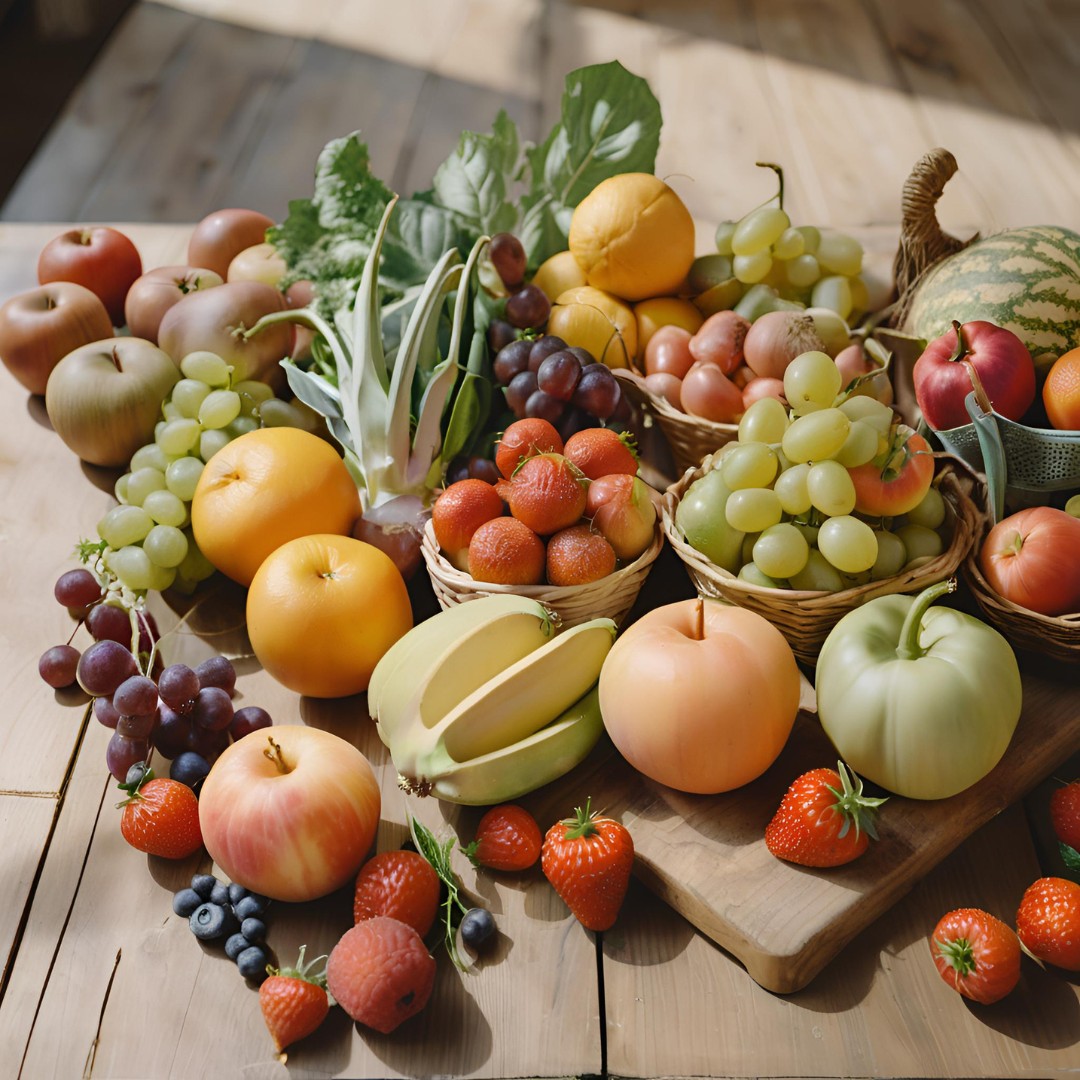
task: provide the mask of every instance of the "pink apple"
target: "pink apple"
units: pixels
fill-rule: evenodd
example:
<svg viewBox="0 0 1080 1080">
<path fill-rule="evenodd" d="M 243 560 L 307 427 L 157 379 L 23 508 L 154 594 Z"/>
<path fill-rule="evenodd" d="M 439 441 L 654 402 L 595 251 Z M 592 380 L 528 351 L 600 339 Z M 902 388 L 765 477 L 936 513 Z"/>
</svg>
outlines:
<svg viewBox="0 0 1080 1080">
<path fill-rule="evenodd" d="M 300 725 L 278 725 L 251 733 L 232 744 L 215 762 L 202 787 L 199 804 L 200 822 L 204 843 L 213 860 L 233 882 L 277 900 L 297 903 L 322 897 L 353 881 L 374 843 L 381 810 L 380 787 L 366 758 L 354 745 L 329 732 Z"/>
<path fill-rule="evenodd" d="M 591 482 L 588 489 L 585 515 L 591 519 L 593 525 L 611 544 L 619 560 L 631 561 L 645 552 L 653 542 L 657 517 L 658 493 L 638 477 L 627 474 L 610 474 Z"/>
<path fill-rule="evenodd" d="M 267 231 L 274 223 L 272 219 L 260 212 L 245 208 L 227 208 L 211 212 L 197 224 L 189 241 L 188 261 L 191 265 L 204 266 L 217 272 L 222 278 L 226 278 L 229 266 L 234 257 L 247 248 L 265 241 Z"/>
<path fill-rule="evenodd" d="M 166 311 L 186 296 L 222 284 L 222 277 L 213 271 L 197 267 L 177 265 L 155 268 L 145 273 L 134 282 L 128 292 L 124 307 L 126 323 L 131 335 L 156 342 L 161 321 Z"/>
<path fill-rule="evenodd" d="M 105 306 L 97 296 L 84 286 L 71 282 L 54 282 L 11 297 L 0 308 L 0 358 L 22 385 L 33 394 L 44 394 L 49 376 L 61 359 L 76 348 L 113 335 L 113 326 Z"/>
</svg>

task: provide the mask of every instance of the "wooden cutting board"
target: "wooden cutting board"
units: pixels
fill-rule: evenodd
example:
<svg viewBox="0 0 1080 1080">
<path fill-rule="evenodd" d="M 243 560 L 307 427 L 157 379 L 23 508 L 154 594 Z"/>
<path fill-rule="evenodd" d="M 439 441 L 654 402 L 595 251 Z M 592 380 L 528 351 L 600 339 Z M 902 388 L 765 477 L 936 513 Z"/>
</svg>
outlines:
<svg viewBox="0 0 1080 1080">
<path fill-rule="evenodd" d="M 951 798 L 930 802 L 891 797 L 879 817 L 880 841 L 855 863 L 825 871 L 802 868 L 775 859 L 764 846 L 763 831 L 793 778 L 812 767 L 835 766 L 836 754 L 812 712 L 801 710 L 790 740 L 777 762 L 757 781 L 735 792 L 714 796 L 685 795 L 650 780 L 633 770 L 608 743 L 561 783 L 558 816 L 564 816 L 567 791 L 591 795 L 594 805 L 625 823 L 633 835 L 636 852 L 635 872 L 642 881 L 706 935 L 740 960 L 755 981 L 772 992 L 789 993 L 802 988 L 854 937 L 889 908 L 981 825 L 1024 795 L 1080 748 L 1080 674 L 1075 668 L 1050 675 L 1024 673 L 1023 711 L 1011 746 L 996 769 L 975 786 Z"/>
</svg>

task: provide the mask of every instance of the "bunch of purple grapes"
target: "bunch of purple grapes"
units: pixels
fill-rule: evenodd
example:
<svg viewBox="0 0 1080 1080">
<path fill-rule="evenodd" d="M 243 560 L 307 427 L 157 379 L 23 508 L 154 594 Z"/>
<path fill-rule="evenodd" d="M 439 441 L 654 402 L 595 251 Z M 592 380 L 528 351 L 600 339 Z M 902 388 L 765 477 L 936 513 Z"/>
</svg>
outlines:
<svg viewBox="0 0 1080 1080">
<path fill-rule="evenodd" d="M 612 371 L 583 348 L 569 345 L 557 335 L 539 333 L 550 315 L 550 302 L 538 286 L 523 283 L 526 265 L 525 251 L 516 237 L 503 232 L 491 238 L 490 261 L 511 293 L 506 303 L 505 319 L 492 321 L 487 340 L 494 353 L 493 374 L 515 418 L 535 417 L 545 419 L 557 428 L 564 439 L 577 430 L 611 421 L 629 420 L 629 406 Z"/>
<path fill-rule="evenodd" d="M 157 632 L 151 616 L 140 614 L 139 656 L 129 647 L 133 638 L 130 617 L 126 609 L 102 602 L 100 586 L 86 569 L 66 572 L 58 581 L 53 594 L 89 629 L 94 642 L 81 653 L 69 643 L 49 648 L 39 661 L 39 672 L 49 685 L 62 689 L 76 684 L 93 697 L 93 712 L 97 721 L 113 731 L 106 752 L 106 764 L 113 776 L 122 782 L 131 766 L 148 761 L 152 748 L 173 762 L 169 776 L 194 787 L 205 777 L 214 761 L 231 741 L 272 724 L 271 716 L 258 705 L 233 709 L 236 675 L 234 666 L 225 656 L 212 656 L 194 668 L 178 662 L 157 672 L 146 673 Z"/>
</svg>

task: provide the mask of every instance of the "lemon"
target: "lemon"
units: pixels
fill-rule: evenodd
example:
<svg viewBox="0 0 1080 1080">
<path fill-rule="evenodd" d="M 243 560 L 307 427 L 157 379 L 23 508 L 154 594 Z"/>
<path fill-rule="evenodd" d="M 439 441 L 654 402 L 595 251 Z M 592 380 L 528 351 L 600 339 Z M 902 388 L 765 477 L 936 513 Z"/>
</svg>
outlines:
<svg viewBox="0 0 1080 1080">
<path fill-rule="evenodd" d="M 558 296 L 570 289 L 587 284 L 584 272 L 570 250 L 555 253 L 541 264 L 531 282 L 542 290 L 550 301 L 554 302 Z"/>
<path fill-rule="evenodd" d="M 633 310 L 617 297 L 591 286 L 586 285 L 571 289 L 561 294 L 553 304 L 547 327 L 548 333 L 558 335 L 569 345 L 584 348 L 596 359 L 613 368 L 629 367 L 637 351 L 637 325 Z"/>
<path fill-rule="evenodd" d="M 630 301 L 676 293 L 684 282 L 694 258 L 695 237 L 692 217 L 678 195 L 660 179 L 649 173 L 625 173 L 612 176 L 598 184 L 574 210 L 569 233 L 569 249 L 585 273 L 589 285 Z"/>
</svg>

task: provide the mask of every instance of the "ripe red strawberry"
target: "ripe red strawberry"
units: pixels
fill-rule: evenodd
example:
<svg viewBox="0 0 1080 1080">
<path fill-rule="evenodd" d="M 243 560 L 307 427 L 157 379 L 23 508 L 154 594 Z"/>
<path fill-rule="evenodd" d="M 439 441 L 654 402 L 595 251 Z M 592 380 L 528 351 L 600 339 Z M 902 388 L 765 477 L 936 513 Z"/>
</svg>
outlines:
<svg viewBox="0 0 1080 1080">
<path fill-rule="evenodd" d="M 129 798 L 118 804 L 123 810 L 120 827 L 123 836 L 130 845 L 143 852 L 171 859 L 183 859 L 197 851 L 202 845 L 198 801 L 191 788 L 175 780 L 154 777 L 152 769 L 147 769 L 141 780 L 133 785 L 117 785 L 130 792 Z"/>
<path fill-rule="evenodd" d="M 585 929 L 596 931 L 608 930 L 614 923 L 626 894 L 634 858 L 633 840 L 628 830 L 612 818 L 592 813 L 590 798 L 584 808 L 576 808 L 573 817 L 556 823 L 546 832 L 541 855 L 543 873 Z"/>
<path fill-rule="evenodd" d="M 317 964 L 327 959 L 323 955 L 305 965 L 303 957 L 307 946 L 301 946 L 296 968 L 269 969 L 270 975 L 259 987 L 259 1000 L 265 1022 L 279 1054 L 287 1047 L 310 1034 L 319 1027 L 328 1014 L 330 1002 L 326 989 L 325 965 L 318 973 L 311 970 Z"/>
<path fill-rule="evenodd" d="M 592 427 L 576 432 L 566 441 L 563 451 L 564 456 L 571 461 L 592 481 L 602 476 L 619 473 L 635 476 L 638 470 L 638 461 L 631 436 L 617 432 L 611 428 Z"/>
<path fill-rule="evenodd" d="M 803 774 L 792 783 L 765 831 L 765 841 L 770 852 L 777 857 L 801 865 L 813 867 L 832 867 L 849 862 L 865 852 L 871 838 L 877 839 L 874 823 L 875 811 L 886 799 L 863 796 L 863 782 L 839 762 L 837 769 L 819 768 Z"/>
<path fill-rule="evenodd" d="M 1006 924 L 983 910 L 966 908 L 951 911 L 940 919 L 931 935 L 930 948 L 935 963 L 943 979 L 963 996 L 982 1004 L 990 1004 L 1004 997 L 1016 987 L 1021 973 L 1021 948 L 1016 933 Z"/>
<path fill-rule="evenodd" d="M 1037 880 L 1027 888 L 1022 898 L 1016 918 L 1018 936 L 1026 951 L 1035 958 L 1070 971 L 1080 971 L 1080 884 L 1059 877 L 1045 877 Z"/>
<path fill-rule="evenodd" d="M 438 876 L 429 862 L 417 852 L 408 850 L 391 850 L 375 855 L 363 865 L 356 879 L 353 911 L 355 923 L 378 916 L 388 916 L 410 925 L 423 938 L 434 923 L 438 908 L 441 888 Z"/>
<path fill-rule="evenodd" d="M 1049 807 L 1051 822 L 1056 836 L 1060 843 L 1070 848 L 1075 852 L 1080 852 L 1080 780 L 1075 780 L 1055 790 L 1051 797 Z"/>
<path fill-rule="evenodd" d="M 505 871 L 521 871 L 533 866 L 540 856 L 543 839 L 538 825 L 532 815 L 522 807 L 515 804 L 502 804 L 487 811 L 478 823 L 475 839 L 462 850 L 475 865 Z"/>
</svg>

